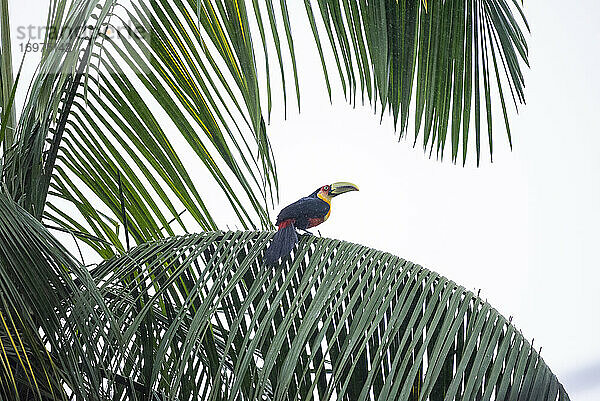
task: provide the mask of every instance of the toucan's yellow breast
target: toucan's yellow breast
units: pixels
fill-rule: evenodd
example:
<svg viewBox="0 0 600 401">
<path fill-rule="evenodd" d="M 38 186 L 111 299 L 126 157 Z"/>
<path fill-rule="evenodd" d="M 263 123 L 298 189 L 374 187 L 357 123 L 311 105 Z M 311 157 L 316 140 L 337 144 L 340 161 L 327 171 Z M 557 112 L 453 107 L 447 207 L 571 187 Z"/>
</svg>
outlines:
<svg viewBox="0 0 600 401">
<path fill-rule="evenodd" d="M 331 211 L 331 197 L 328 196 L 320 192 L 317 195 L 320 199 L 328 203 L 329 207 L 329 210 L 325 216 L 323 221 L 325 221 L 329 218 Z"/>
</svg>

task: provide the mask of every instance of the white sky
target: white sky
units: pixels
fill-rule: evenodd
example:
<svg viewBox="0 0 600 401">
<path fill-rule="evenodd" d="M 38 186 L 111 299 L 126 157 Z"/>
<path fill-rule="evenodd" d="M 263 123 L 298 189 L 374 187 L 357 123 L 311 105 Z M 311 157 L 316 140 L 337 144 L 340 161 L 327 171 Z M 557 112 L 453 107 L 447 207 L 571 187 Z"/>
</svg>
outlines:
<svg viewBox="0 0 600 401">
<path fill-rule="evenodd" d="M 301 2 L 290 2 L 290 14 L 303 16 L 292 21 L 301 83 L 302 111 L 298 116 L 294 98 L 288 104 L 288 119 L 284 121 L 280 108 L 274 107 L 269 133 L 276 156 L 281 187 L 279 208 L 325 184 L 337 181 L 356 182 L 362 191 L 335 198 L 331 218 L 319 228 L 322 235 L 356 242 L 394 253 L 433 270 L 482 295 L 505 316 L 514 316 L 513 322 L 542 352 L 542 356 L 575 401 L 600 400 L 600 255 L 598 251 L 600 219 L 600 112 L 599 4 L 591 0 L 574 2 L 533 0 L 525 2 L 525 11 L 532 29 L 529 38 L 531 70 L 526 71 L 526 104 L 512 120 L 514 150 L 510 153 L 500 118 L 496 118 L 495 153 L 493 165 L 486 156 L 479 170 L 471 163 L 465 168 L 427 158 L 419 146 L 412 148 L 412 140 L 397 143 L 389 117 L 381 124 L 368 107 L 353 108 L 344 102 L 339 86 L 335 86 L 332 106 L 327 98 L 321 68 Z M 47 0 L 9 0 L 14 33 L 18 25 L 44 24 Z M 26 63 L 24 82 L 28 84 L 35 62 Z M 13 37 L 14 53 L 19 55 L 19 42 Z M 22 100 L 26 86 L 21 85 L 18 102 Z M 287 97 L 294 96 L 291 86 Z"/>
</svg>

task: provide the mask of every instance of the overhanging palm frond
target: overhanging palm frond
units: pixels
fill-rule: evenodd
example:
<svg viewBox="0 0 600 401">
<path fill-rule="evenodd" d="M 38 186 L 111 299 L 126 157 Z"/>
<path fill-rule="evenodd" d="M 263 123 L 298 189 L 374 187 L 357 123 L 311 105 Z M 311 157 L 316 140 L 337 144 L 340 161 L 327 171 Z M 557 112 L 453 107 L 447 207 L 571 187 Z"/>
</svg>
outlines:
<svg viewBox="0 0 600 401">
<path fill-rule="evenodd" d="M 491 158 L 492 152 L 493 91 L 497 90 L 510 145 L 512 145 L 505 94 L 510 92 L 515 108 L 524 101 L 524 81 L 520 66 L 528 64 L 528 48 L 522 29 L 529 28 L 520 4 L 516 1 L 500 0 L 450 0 L 423 2 L 417 0 L 337 1 L 305 0 L 304 4 L 321 60 L 328 92 L 331 97 L 330 75 L 327 59 L 332 55 L 346 97 L 355 104 L 358 87 L 364 103 L 365 95 L 371 103 L 379 106 L 382 114 L 389 109 L 402 137 L 410 126 L 408 117 L 413 113 L 414 141 L 422 131 L 424 149 L 431 154 L 435 147 L 438 157 L 442 158 L 447 139 L 451 141 L 452 160 L 456 162 L 461 148 L 464 165 L 467 157 L 471 119 L 475 120 L 475 151 L 479 165 L 483 132 L 487 126 L 487 139 Z M 254 19 L 258 26 L 266 62 L 267 92 L 269 108 L 271 103 L 270 66 L 267 48 L 271 45 L 261 15 L 266 11 L 283 83 L 285 103 L 285 77 L 280 36 L 286 36 L 299 106 L 298 81 L 291 20 L 286 0 L 280 1 L 279 16 L 275 11 L 271 0 L 263 2 L 253 0 Z M 245 1 L 217 2 L 198 0 L 198 15 L 201 20 L 208 19 L 211 27 L 224 25 L 232 43 L 252 43 Z M 242 60 L 254 55 L 250 47 L 237 46 L 235 54 Z M 326 36 L 320 32 L 318 26 L 324 26 Z M 485 124 L 480 123 L 485 112 Z M 316 14 L 321 17 L 317 24 Z"/>
<path fill-rule="evenodd" d="M 492 91 L 497 89 L 509 141 L 512 145 L 505 97 L 508 85 L 515 106 L 524 102 L 522 64 L 528 65 L 527 46 L 521 27 L 528 27 L 521 5 L 516 1 L 498 0 L 452 0 L 423 2 L 415 0 L 382 0 L 373 2 L 359 1 L 318 1 L 319 9 L 326 31 L 329 44 L 333 50 L 344 90 L 349 99 L 355 99 L 359 80 L 361 97 L 366 93 L 370 102 L 379 104 L 382 115 L 386 108 L 391 112 L 402 137 L 409 126 L 409 116 L 414 109 L 414 141 L 422 131 L 424 149 L 431 153 L 435 147 L 438 157 L 442 157 L 448 136 L 452 146 L 452 160 L 456 161 L 462 146 L 463 165 L 466 161 L 471 118 L 475 118 L 475 149 L 479 165 L 482 135 L 481 114 L 485 111 L 490 157 L 492 153 Z M 322 41 L 314 23 L 314 12 L 310 1 L 304 1 L 318 43 Z M 327 81 L 326 63 L 322 61 Z"/>
<path fill-rule="evenodd" d="M 106 388 L 106 383 L 113 383 L 113 377 L 101 373 L 110 371 L 111 366 L 104 363 L 107 354 L 118 364 L 119 354 L 113 345 L 120 343 L 120 328 L 115 321 L 86 269 L 77 262 L 47 231 L 40 223 L 16 204 L 4 191 L 0 188 L 0 393 L 2 398 L 7 400 L 32 399 L 56 400 L 67 399 L 73 395 L 91 400 L 106 397 L 102 390 Z"/>
<path fill-rule="evenodd" d="M 537 352 L 516 328 L 487 303 L 462 287 L 435 273 L 389 254 L 342 241 L 304 236 L 291 257 L 274 269 L 262 265 L 262 254 L 272 235 L 267 232 L 225 232 L 182 236 L 138 246 L 128 253 L 103 263 L 92 273 L 96 282 L 123 324 L 124 341 L 129 343 L 128 364 L 118 373 L 137 385 L 130 388 L 145 394 L 163 394 L 168 399 L 200 399 L 259 400 L 263 399 L 414 400 L 496 399 L 567 400 L 568 395 Z"/>
<path fill-rule="evenodd" d="M 264 122 L 271 108 L 271 79 L 268 49 L 274 45 L 285 91 L 283 35 L 287 40 L 298 103 L 299 94 L 291 19 L 285 0 L 275 9 L 271 1 L 261 2 L 189 0 L 132 1 L 126 8 L 113 0 L 53 0 L 48 19 L 56 38 L 48 35 L 38 76 L 33 84 L 17 132 L 17 146 L 5 169 L 5 184 L 14 198 L 37 218 L 79 236 L 106 258 L 126 249 L 129 236 L 136 244 L 191 230 L 179 215 L 187 211 L 197 230 L 214 230 L 217 226 L 197 182 L 212 182 L 223 198 L 244 228 L 270 225 L 266 209 L 278 182 Z M 526 24 L 519 3 L 505 0 L 433 1 L 426 10 L 419 1 L 384 0 L 372 2 L 316 2 L 347 96 L 355 99 L 357 88 L 383 110 L 390 108 L 402 134 L 409 125 L 409 110 L 414 107 L 415 139 L 422 129 L 424 146 L 442 155 L 448 135 L 451 139 L 453 160 L 457 159 L 462 137 L 463 157 L 466 161 L 471 116 L 475 118 L 475 144 L 478 162 L 482 134 L 481 113 L 485 109 L 490 149 L 492 142 L 492 89 L 498 88 L 507 129 L 508 121 L 503 89 L 508 85 L 515 104 L 523 100 L 522 63 L 527 63 L 527 47 L 520 27 Z M 325 64 L 326 42 L 320 39 L 313 3 L 306 0 L 305 7 L 320 52 L 329 91 L 329 75 Z M 260 82 L 257 59 L 264 56 L 267 80 Z M 252 34 L 256 23 L 263 51 L 256 51 Z M 80 215 L 64 214 L 65 202 L 78 210 Z M 190 153 L 192 161 L 181 159 Z"/>
</svg>

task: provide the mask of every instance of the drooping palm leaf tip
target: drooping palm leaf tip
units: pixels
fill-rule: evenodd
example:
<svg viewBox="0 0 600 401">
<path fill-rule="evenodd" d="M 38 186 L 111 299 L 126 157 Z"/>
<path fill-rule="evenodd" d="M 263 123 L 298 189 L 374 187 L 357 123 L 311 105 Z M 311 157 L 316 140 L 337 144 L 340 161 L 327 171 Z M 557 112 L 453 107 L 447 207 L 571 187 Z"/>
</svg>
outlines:
<svg viewBox="0 0 600 401">
<path fill-rule="evenodd" d="M 331 53 L 345 94 L 350 102 L 356 103 L 356 94 L 359 89 L 362 102 L 367 98 L 382 115 L 387 108 L 393 116 L 394 123 L 403 138 L 408 129 L 414 129 L 414 142 L 421 134 L 423 147 L 431 156 L 433 149 L 441 160 L 447 141 L 451 142 L 452 161 L 457 161 L 460 152 L 465 164 L 469 147 L 475 147 L 477 164 L 480 160 L 482 140 L 488 142 L 491 159 L 492 153 L 493 104 L 501 107 L 510 147 L 512 142 L 508 118 L 508 91 L 515 107 L 524 102 L 524 81 L 520 66 L 528 64 L 528 49 L 523 30 L 529 28 L 520 3 L 516 1 L 498 0 L 450 0 L 446 1 L 384 0 L 371 2 L 318 2 L 318 8 L 327 36 L 323 39 L 323 32 L 319 32 L 314 10 L 314 2 L 305 1 L 305 6 L 320 56 L 328 91 L 331 97 L 331 85 L 328 71 L 332 68 Z M 281 1 L 285 32 L 288 36 L 292 65 L 295 66 L 291 29 L 287 14 L 286 1 Z M 244 10 L 240 22 L 224 12 L 218 15 L 231 24 L 241 26 L 246 17 Z M 198 7 L 201 18 L 207 7 L 208 0 L 199 0 Z M 475 141 L 469 145 L 469 134 L 473 118 L 475 127 Z M 275 34 L 280 29 L 271 17 L 271 29 Z M 408 118 L 414 109 L 412 121 Z M 277 46 L 280 66 L 281 57 Z M 265 38 L 261 35 L 264 47 Z"/>
<path fill-rule="evenodd" d="M 93 275 L 116 318 L 124 324 L 123 336 L 132 362 L 114 372 L 143 387 L 147 394 L 182 400 L 211 399 L 236 400 L 296 400 L 300 399 L 335 400 L 569 400 L 568 395 L 534 348 L 512 324 L 487 303 L 462 287 L 431 271 L 394 256 L 359 245 L 331 239 L 303 236 L 293 254 L 276 269 L 266 269 L 260 260 L 273 235 L 269 232 L 216 232 L 175 237 L 139 246 L 127 254 L 105 262 L 96 269 Z M 117 385 L 121 392 L 134 391 L 134 386 Z"/>
</svg>

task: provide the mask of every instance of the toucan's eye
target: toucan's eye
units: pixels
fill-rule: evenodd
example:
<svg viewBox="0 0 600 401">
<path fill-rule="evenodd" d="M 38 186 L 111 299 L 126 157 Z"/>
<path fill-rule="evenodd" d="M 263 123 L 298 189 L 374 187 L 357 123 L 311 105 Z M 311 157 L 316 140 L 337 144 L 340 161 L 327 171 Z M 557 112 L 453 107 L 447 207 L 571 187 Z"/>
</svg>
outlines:
<svg viewBox="0 0 600 401">
<path fill-rule="evenodd" d="M 330 189 L 328 185 L 327 185 L 323 187 L 324 192 L 325 191 L 329 191 L 329 189 Z"/>
</svg>

